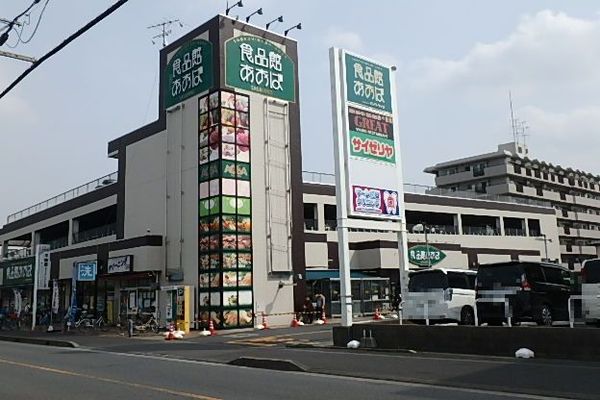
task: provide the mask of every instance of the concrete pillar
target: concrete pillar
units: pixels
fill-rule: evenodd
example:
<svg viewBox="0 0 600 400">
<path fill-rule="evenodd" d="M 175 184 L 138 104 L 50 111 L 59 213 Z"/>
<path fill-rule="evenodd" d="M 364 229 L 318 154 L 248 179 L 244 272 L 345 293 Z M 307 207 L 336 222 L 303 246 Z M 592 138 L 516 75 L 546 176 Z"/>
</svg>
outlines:
<svg viewBox="0 0 600 400">
<path fill-rule="evenodd" d="M 317 203 L 317 209 L 316 213 L 317 223 L 317 230 L 321 232 L 325 231 L 325 221 L 324 208 L 324 204 L 322 203 Z"/>
<path fill-rule="evenodd" d="M 73 239 L 75 234 L 78 233 L 79 229 L 78 225 L 78 221 L 74 219 L 70 219 L 69 222 L 68 244 L 69 246 L 73 245 Z"/>
<path fill-rule="evenodd" d="M 461 214 L 456 214 L 454 217 L 454 223 L 457 229 L 457 233 L 460 235 L 462 235 L 462 221 Z"/>
</svg>

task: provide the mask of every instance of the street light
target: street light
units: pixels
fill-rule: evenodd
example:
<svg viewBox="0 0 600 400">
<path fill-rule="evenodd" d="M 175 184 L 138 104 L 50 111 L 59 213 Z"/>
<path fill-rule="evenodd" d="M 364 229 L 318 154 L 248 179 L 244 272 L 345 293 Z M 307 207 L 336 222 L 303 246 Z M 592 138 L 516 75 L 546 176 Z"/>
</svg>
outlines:
<svg viewBox="0 0 600 400">
<path fill-rule="evenodd" d="M 259 9 L 255 11 L 249 15 L 245 18 L 246 23 L 248 23 L 252 16 L 257 15 L 255 14 L 262 15 L 263 15 L 263 10 L 264 9 L 260 8 Z"/>
<path fill-rule="evenodd" d="M 431 261 L 429 248 L 428 239 L 428 235 L 429 227 L 424 223 L 421 223 L 414 225 L 412 229 L 413 233 L 419 233 L 423 232 L 425 236 L 426 249 L 428 268 L 431 268 Z"/>
<path fill-rule="evenodd" d="M 275 23 L 276 22 L 282 22 L 284 21 L 283 16 L 280 16 L 271 21 L 266 24 L 266 29 L 268 30 L 271 24 Z"/>
<path fill-rule="evenodd" d="M 242 0 L 239 1 L 235 3 L 231 6 L 226 8 L 226 15 L 229 15 L 230 10 L 234 9 L 232 8 L 238 7 L 242 8 L 243 6 L 243 4 Z"/>
<path fill-rule="evenodd" d="M 290 31 L 294 29 L 302 30 L 302 26 L 301 23 L 296 24 L 298 25 L 293 26 L 288 29 L 284 31 L 284 36 L 287 36 Z"/>
<path fill-rule="evenodd" d="M 552 239 L 548 239 L 546 234 L 544 233 L 542 233 L 540 234 L 541 238 L 538 237 L 537 239 L 539 240 L 543 240 L 544 241 L 545 255 L 544 261 L 548 262 L 549 261 L 548 256 L 548 248 L 547 244 L 548 242 L 552 242 Z"/>
</svg>

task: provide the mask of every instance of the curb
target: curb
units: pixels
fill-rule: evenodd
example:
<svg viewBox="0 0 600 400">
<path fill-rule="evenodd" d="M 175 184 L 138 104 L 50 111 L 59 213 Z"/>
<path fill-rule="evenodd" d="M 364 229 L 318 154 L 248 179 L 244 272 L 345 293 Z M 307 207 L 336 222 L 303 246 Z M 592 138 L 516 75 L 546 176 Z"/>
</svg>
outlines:
<svg viewBox="0 0 600 400">
<path fill-rule="evenodd" d="M 350 352 L 366 352 L 392 353 L 415 354 L 419 352 L 411 349 L 391 349 L 369 348 L 364 348 L 350 349 L 346 347 L 342 347 L 329 345 L 318 345 L 302 343 L 291 343 L 284 346 L 288 348 L 303 349 L 317 349 L 340 350 L 344 350 Z"/>
<path fill-rule="evenodd" d="M 79 348 L 78 344 L 72 341 L 60 340 L 50 339 L 36 338 L 20 337 L 4 336 L 0 336 L 0 341 L 3 341 L 21 343 L 39 345 L 58 347 L 69 348 Z"/>
<path fill-rule="evenodd" d="M 306 367 L 302 366 L 295 362 L 288 360 L 261 358 L 241 357 L 226 363 L 230 365 L 273 370 L 283 371 L 306 372 L 309 370 Z"/>
</svg>

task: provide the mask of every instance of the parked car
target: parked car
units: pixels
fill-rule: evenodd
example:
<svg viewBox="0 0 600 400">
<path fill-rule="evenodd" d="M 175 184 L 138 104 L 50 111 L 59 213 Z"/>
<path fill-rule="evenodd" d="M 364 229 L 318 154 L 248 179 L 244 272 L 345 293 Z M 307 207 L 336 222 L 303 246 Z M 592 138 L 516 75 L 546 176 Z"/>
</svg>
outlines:
<svg viewBox="0 0 600 400">
<path fill-rule="evenodd" d="M 586 322 L 591 323 L 600 323 L 600 259 L 597 258 L 584 261 L 581 271 L 582 286 L 581 286 L 583 298 L 582 302 L 583 314 Z"/>
<path fill-rule="evenodd" d="M 436 315 L 434 319 L 440 319 L 446 321 L 453 321 L 465 325 L 473 325 L 475 321 L 474 315 L 475 299 L 475 284 L 476 272 L 471 270 L 439 268 L 411 272 L 409 275 L 409 292 L 413 298 L 415 293 L 421 293 L 438 291 L 443 291 L 444 315 Z"/>
<path fill-rule="evenodd" d="M 476 282 L 478 319 L 480 323 L 487 323 L 491 325 L 499 325 L 506 320 L 505 302 L 497 302 L 481 301 L 493 297 L 489 291 L 504 292 L 494 296 L 501 299 L 506 296 L 509 302 L 509 310 L 513 321 L 518 322 L 532 321 L 542 325 L 550 326 L 555 321 L 568 321 L 568 298 L 574 291 L 573 277 L 569 270 L 559 265 L 547 263 L 511 261 L 507 262 L 482 265 L 478 269 Z"/>
</svg>

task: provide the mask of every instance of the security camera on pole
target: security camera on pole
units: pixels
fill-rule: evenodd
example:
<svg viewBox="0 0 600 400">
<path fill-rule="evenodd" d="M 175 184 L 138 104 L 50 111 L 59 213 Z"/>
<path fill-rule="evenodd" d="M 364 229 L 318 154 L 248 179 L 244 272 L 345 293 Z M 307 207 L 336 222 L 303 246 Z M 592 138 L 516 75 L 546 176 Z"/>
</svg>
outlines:
<svg viewBox="0 0 600 400">
<path fill-rule="evenodd" d="M 395 85 L 393 75 L 395 68 L 337 48 L 330 48 L 330 57 L 332 92 L 337 205 L 339 259 L 342 321 L 343 326 L 352 326 L 352 300 L 350 286 L 350 262 L 348 242 L 348 229 L 353 228 L 395 231 L 398 235 L 400 289 L 404 294 L 407 290 L 406 273 L 408 266 L 403 184 L 396 107 Z"/>
</svg>

